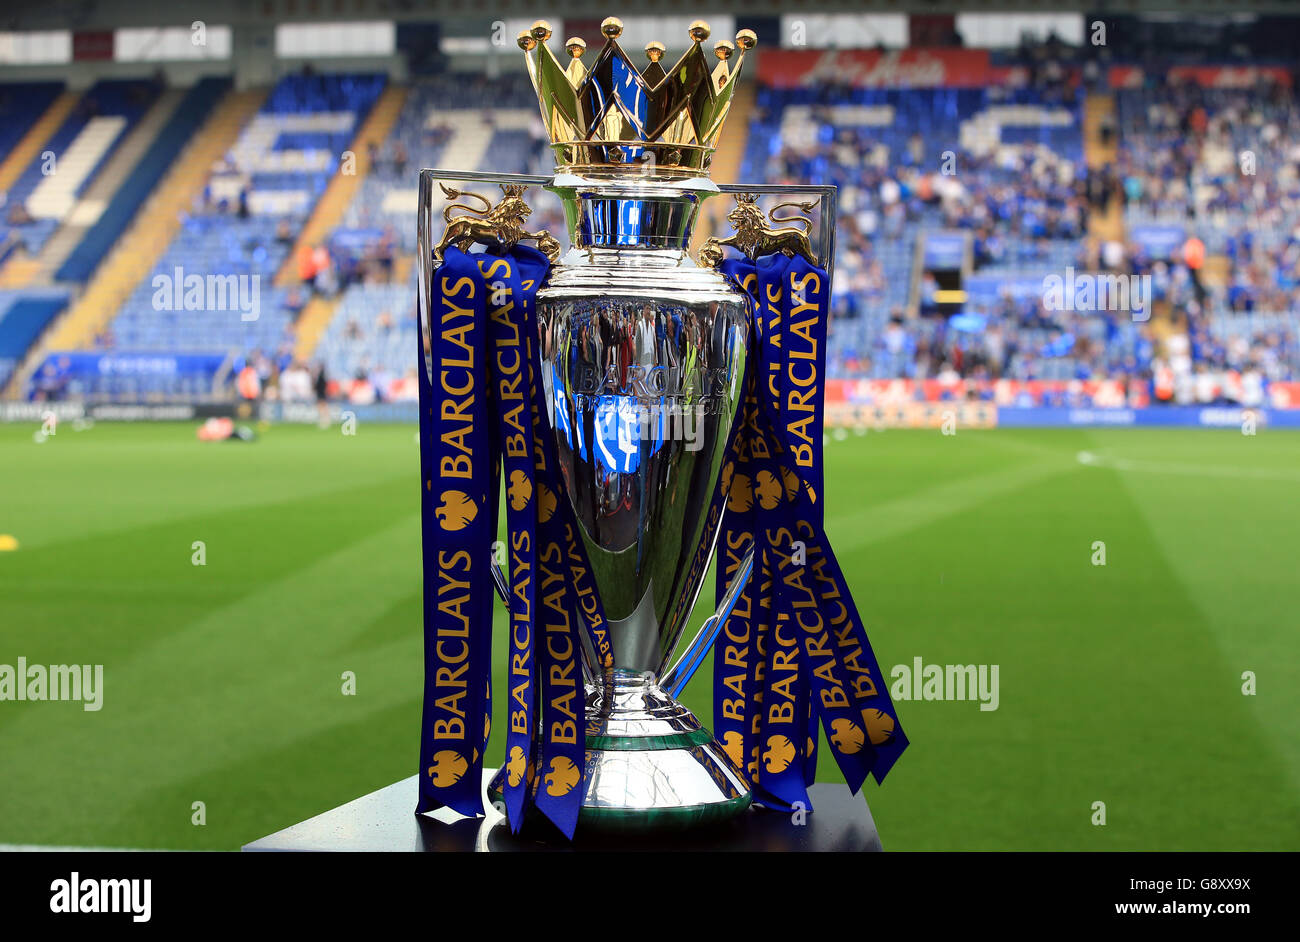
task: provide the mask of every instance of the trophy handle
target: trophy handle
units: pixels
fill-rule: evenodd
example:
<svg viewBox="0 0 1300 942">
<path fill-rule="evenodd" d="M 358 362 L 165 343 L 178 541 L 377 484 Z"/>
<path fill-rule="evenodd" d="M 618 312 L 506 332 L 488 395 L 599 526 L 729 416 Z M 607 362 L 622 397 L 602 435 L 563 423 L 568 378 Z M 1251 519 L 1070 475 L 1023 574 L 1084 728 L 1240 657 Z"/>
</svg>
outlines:
<svg viewBox="0 0 1300 942">
<path fill-rule="evenodd" d="M 447 196 L 447 187 L 441 187 L 441 181 L 461 183 L 490 183 L 519 189 L 550 184 L 552 177 L 544 176 L 426 168 L 419 171 L 417 226 L 417 247 L 418 297 L 417 312 L 418 328 L 423 339 L 424 354 L 422 364 L 431 385 L 435 386 L 432 356 L 433 274 L 440 260 L 442 248 L 448 243 L 448 226 L 444 226 L 442 238 L 435 243 L 434 233 L 435 221 L 434 216 L 435 182 Z M 538 241 L 539 247 L 553 262 L 559 253 L 559 243 L 544 230 L 535 234 L 523 233 L 522 238 Z"/>
<path fill-rule="evenodd" d="M 421 345 L 418 368 L 425 370 L 426 376 L 431 388 L 436 388 L 432 358 L 432 322 L 433 263 L 432 206 L 434 177 L 422 169 L 419 178 L 419 189 L 417 219 L 417 328 L 421 336 Z"/>
<path fill-rule="evenodd" d="M 696 636 L 678 659 L 659 680 L 659 686 L 674 699 L 678 696 L 702 664 L 707 653 L 711 648 L 722 626 L 734 608 L 751 575 L 754 561 L 754 549 L 751 543 L 715 612 L 706 619 Z"/>
<path fill-rule="evenodd" d="M 505 575 L 501 569 L 495 558 L 493 558 L 490 567 L 491 574 L 497 594 L 502 603 L 509 609 L 510 608 L 509 585 Z"/>
<path fill-rule="evenodd" d="M 827 273 L 828 279 L 833 279 L 835 256 L 838 194 L 836 185 L 824 184 L 719 184 L 718 188 L 721 193 L 737 196 L 798 195 L 817 198 L 819 207 L 817 253 Z M 811 205 L 811 201 L 800 203 L 789 203 L 781 205 L 795 206 L 809 213 Z M 721 238 L 715 251 L 721 256 L 721 244 L 732 244 Z M 776 222 L 788 221 L 789 216 L 772 220 Z M 773 207 L 773 212 L 782 206 Z"/>
</svg>

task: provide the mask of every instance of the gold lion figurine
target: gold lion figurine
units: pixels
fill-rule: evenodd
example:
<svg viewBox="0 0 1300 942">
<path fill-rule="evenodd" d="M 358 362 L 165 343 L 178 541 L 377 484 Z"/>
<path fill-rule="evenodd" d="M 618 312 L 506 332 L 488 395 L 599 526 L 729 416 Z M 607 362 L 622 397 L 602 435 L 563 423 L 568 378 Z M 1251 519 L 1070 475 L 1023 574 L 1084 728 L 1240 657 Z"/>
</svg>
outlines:
<svg viewBox="0 0 1300 942">
<path fill-rule="evenodd" d="M 811 220 L 803 216 L 777 217 L 774 212 L 785 207 L 795 207 L 806 213 L 812 211 L 814 203 L 810 201 L 802 203 L 788 202 L 775 205 L 769 218 L 757 204 L 757 196 L 753 194 L 736 194 L 736 206 L 726 217 L 735 230 L 734 235 L 721 239 L 709 239 L 700 250 L 699 257 L 700 264 L 715 269 L 722 259 L 722 246 L 734 247 L 751 259 L 779 252 L 789 257 L 800 256 L 816 267 L 819 263 L 811 248 L 809 234 L 812 224 Z M 769 222 L 793 224 L 782 228 L 770 228 Z"/>
<path fill-rule="evenodd" d="M 559 243 L 545 230 L 532 234 L 523 228 L 523 223 L 532 212 L 522 198 L 526 186 L 514 184 L 501 184 L 503 198 L 495 205 L 479 194 L 457 190 L 440 183 L 441 188 L 449 200 L 464 199 L 476 200 L 484 204 L 482 209 L 457 203 L 445 207 L 442 214 L 447 226 L 442 237 L 433 250 L 433 261 L 435 265 L 441 264 L 445 247 L 454 246 L 464 251 L 476 243 L 508 251 L 523 240 L 534 241 L 551 262 L 556 261 L 560 253 Z M 452 216 L 455 210 L 461 210 L 464 215 Z"/>
</svg>

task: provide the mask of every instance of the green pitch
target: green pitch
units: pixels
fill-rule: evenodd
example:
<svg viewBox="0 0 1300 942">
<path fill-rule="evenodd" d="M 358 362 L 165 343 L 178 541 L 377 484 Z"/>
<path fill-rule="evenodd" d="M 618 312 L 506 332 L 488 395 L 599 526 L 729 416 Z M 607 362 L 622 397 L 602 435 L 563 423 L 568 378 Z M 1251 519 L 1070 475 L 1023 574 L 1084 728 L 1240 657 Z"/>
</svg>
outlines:
<svg viewBox="0 0 1300 942">
<path fill-rule="evenodd" d="M 1137 430 L 979 431 L 853 433 L 828 441 L 828 527 L 885 672 L 912 664 L 998 666 L 997 710 L 981 710 L 978 700 L 910 700 L 897 705 L 912 745 L 882 788 L 867 784 L 867 795 L 888 849 L 1300 850 L 1300 435 L 1282 432 Z M 34 426 L 0 427 L 0 532 L 17 538 L 18 550 L 0 553 L 0 663 L 104 664 L 103 708 L 91 713 L 70 702 L 0 702 L 0 844 L 231 849 L 415 772 L 421 685 L 417 451 L 412 427 L 359 427 L 355 436 L 301 427 L 272 427 L 254 444 L 200 444 L 191 425 L 98 426 L 78 432 L 66 424 L 43 445 L 33 441 Z M 711 668 L 706 664 L 685 697 L 707 722 Z M 497 734 L 488 759 L 499 762 L 503 739 Z M 345 672 L 355 677 L 355 695 L 343 695 Z"/>
</svg>

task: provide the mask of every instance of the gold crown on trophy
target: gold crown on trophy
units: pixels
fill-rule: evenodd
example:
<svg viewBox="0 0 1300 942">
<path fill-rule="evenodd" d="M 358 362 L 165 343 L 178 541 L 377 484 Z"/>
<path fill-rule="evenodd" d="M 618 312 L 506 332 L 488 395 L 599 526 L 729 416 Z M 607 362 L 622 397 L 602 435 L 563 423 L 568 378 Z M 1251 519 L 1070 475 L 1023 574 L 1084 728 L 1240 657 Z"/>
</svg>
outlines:
<svg viewBox="0 0 1300 942">
<path fill-rule="evenodd" d="M 545 44 L 553 34 L 549 22 L 539 21 L 518 36 L 541 107 L 542 114 L 559 167 L 569 170 L 689 176 L 707 172 L 720 130 L 727 114 L 745 53 L 758 41 L 753 30 L 739 30 L 734 41 L 718 40 L 712 48 L 718 64 L 712 66 L 701 46 L 712 35 L 708 24 L 698 19 L 688 28 L 692 46 L 670 70 L 663 67 L 664 43 L 650 42 L 644 49 L 649 64 L 639 71 L 617 41 L 624 28 L 619 18 L 608 17 L 600 25 L 607 42 L 590 69 L 581 62 L 587 44 L 580 38 L 570 38 L 564 43 L 570 62 L 562 66 Z"/>
</svg>

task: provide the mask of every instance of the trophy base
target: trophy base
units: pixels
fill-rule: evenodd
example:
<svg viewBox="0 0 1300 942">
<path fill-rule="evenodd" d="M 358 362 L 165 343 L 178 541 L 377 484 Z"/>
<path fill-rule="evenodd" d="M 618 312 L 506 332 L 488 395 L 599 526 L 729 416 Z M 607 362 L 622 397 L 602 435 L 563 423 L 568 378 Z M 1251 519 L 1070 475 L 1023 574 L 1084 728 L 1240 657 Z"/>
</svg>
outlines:
<svg viewBox="0 0 1300 942">
<path fill-rule="evenodd" d="M 586 706 L 587 726 L 584 784 L 586 789 L 578 823 L 579 831 L 633 831 L 690 828 L 723 821 L 745 811 L 752 801 L 748 785 L 727 754 L 691 712 L 658 687 L 653 674 L 617 671 L 609 691 L 588 685 Z M 493 802 L 500 799 L 499 778 L 488 791 Z"/>
</svg>

